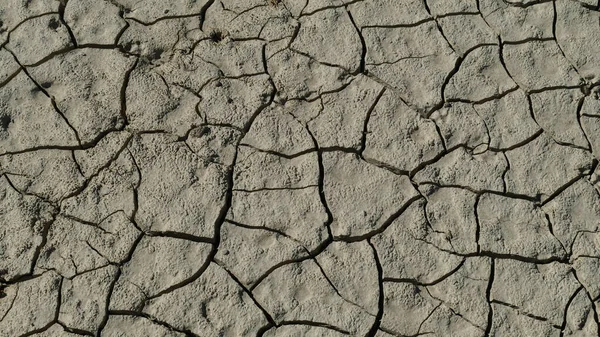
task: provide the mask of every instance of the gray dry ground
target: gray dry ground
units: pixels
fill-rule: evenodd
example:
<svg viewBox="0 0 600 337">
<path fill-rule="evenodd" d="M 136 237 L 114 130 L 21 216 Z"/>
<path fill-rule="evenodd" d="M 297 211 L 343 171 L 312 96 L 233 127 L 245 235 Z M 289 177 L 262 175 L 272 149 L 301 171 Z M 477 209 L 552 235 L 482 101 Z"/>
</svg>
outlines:
<svg viewBox="0 0 600 337">
<path fill-rule="evenodd" d="M 593 0 L 168 0 L 0 0 L 0 337 L 136 337 L 437 336 L 444 337 L 507 336 L 598 336 L 600 329 L 600 105 L 600 4 Z"/>
</svg>

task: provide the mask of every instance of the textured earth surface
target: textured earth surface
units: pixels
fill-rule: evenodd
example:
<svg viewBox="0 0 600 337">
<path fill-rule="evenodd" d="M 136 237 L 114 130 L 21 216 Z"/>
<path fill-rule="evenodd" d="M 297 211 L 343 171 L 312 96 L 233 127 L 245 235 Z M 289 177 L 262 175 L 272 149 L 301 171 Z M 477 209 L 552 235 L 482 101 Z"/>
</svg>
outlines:
<svg viewBox="0 0 600 337">
<path fill-rule="evenodd" d="M 0 0 L 0 337 L 197 337 L 486 336 L 599 336 L 600 328 L 600 3 L 592 0 Z"/>
</svg>

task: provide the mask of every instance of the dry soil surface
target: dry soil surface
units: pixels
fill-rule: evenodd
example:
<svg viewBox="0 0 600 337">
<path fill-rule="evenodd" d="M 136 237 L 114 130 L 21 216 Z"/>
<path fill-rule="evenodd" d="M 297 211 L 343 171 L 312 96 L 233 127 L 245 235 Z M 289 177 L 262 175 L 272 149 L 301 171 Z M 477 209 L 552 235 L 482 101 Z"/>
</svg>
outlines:
<svg viewBox="0 0 600 337">
<path fill-rule="evenodd" d="M 242 337 L 441 336 L 472 337 L 599 336 L 600 320 L 600 2 L 588 0 L 0 0 L 0 337 Z"/>
</svg>

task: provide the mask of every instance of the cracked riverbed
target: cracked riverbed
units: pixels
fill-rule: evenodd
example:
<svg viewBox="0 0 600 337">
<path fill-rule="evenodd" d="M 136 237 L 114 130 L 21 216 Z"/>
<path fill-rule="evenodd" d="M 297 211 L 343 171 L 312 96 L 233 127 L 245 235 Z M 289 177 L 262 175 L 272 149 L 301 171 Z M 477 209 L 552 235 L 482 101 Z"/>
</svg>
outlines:
<svg viewBox="0 0 600 337">
<path fill-rule="evenodd" d="M 589 0 L 63 0 L 0 0 L 0 337 L 232 337 L 451 336 L 460 337 L 599 336 L 600 327 L 600 2 Z"/>
</svg>

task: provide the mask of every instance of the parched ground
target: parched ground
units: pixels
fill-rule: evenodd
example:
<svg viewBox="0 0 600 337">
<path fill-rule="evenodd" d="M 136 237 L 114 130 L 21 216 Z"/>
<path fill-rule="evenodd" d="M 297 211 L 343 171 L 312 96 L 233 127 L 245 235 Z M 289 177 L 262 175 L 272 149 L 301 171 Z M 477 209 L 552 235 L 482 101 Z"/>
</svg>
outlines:
<svg viewBox="0 0 600 337">
<path fill-rule="evenodd" d="M 599 336 L 600 321 L 600 2 L 591 0 L 0 0 L 0 337 L 274 337 L 409 336 L 472 337 Z"/>
</svg>

